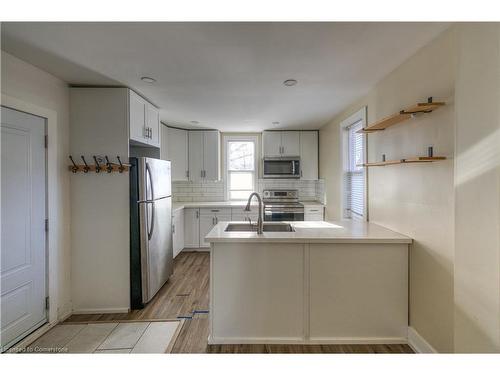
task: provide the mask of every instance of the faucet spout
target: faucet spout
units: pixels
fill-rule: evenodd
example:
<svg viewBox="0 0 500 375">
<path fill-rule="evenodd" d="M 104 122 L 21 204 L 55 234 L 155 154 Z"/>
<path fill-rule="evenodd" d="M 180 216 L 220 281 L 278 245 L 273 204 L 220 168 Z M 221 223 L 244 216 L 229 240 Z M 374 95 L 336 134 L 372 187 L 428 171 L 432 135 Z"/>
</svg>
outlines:
<svg viewBox="0 0 500 375">
<path fill-rule="evenodd" d="M 250 207 L 251 201 L 254 196 L 257 198 L 259 206 L 258 218 L 257 223 L 257 234 L 263 234 L 263 220 L 262 213 L 263 215 L 262 205 L 263 207 L 262 199 L 258 193 L 256 192 L 252 192 L 249 197 L 247 204 L 245 208 L 245 211 L 250 211 Z"/>
</svg>

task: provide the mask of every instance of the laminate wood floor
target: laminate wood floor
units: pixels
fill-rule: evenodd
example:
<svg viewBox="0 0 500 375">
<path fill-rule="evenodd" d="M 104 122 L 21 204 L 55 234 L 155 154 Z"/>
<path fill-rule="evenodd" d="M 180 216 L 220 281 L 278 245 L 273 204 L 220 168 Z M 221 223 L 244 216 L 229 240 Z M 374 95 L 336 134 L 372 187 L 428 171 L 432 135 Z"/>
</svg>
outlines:
<svg viewBox="0 0 500 375">
<path fill-rule="evenodd" d="M 208 332 L 209 286 L 209 252 L 182 252 L 174 259 L 174 273 L 153 299 L 144 309 L 122 314 L 76 314 L 69 317 L 65 322 L 79 322 L 129 320 L 167 319 L 184 318 L 185 321 L 172 349 L 172 353 L 314 353 L 414 353 L 409 346 L 396 344 L 392 345 L 207 345 Z"/>
</svg>

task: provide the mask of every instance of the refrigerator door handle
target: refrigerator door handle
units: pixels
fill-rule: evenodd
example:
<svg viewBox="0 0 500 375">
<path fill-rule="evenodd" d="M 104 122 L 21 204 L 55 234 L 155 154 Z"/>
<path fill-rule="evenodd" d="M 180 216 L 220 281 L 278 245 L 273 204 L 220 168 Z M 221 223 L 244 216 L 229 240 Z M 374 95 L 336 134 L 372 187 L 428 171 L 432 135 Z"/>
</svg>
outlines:
<svg viewBox="0 0 500 375">
<path fill-rule="evenodd" d="M 146 202 L 146 204 L 151 205 L 151 225 L 148 229 L 147 227 L 148 236 L 148 240 L 151 240 L 152 236 L 153 236 L 155 219 L 155 203 L 154 201 L 152 202 Z M 148 209 L 147 207 L 147 211 L 149 211 Z"/>
<path fill-rule="evenodd" d="M 153 180 L 151 170 L 149 165 L 150 164 L 146 162 L 146 170 L 150 185 L 151 195 L 151 201 L 146 203 L 151 204 L 152 208 L 151 217 L 151 225 L 149 229 L 148 230 L 148 240 L 151 240 L 154 231 L 155 213 L 155 205 L 154 200 L 155 198 L 154 193 Z"/>
<path fill-rule="evenodd" d="M 146 168 L 147 176 L 149 180 L 151 193 L 151 201 L 155 201 L 153 180 L 151 170 L 149 164 L 150 163 L 146 163 Z M 148 199 L 147 197 L 146 195 L 146 199 Z"/>
</svg>

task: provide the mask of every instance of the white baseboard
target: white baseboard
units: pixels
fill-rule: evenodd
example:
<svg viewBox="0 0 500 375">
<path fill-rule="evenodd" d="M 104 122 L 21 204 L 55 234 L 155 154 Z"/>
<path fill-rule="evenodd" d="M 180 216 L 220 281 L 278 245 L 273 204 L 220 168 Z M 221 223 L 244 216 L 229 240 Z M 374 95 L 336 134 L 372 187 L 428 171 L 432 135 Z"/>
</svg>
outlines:
<svg viewBox="0 0 500 375">
<path fill-rule="evenodd" d="M 417 353 L 427 354 L 434 353 L 438 353 L 435 348 L 432 347 L 414 328 L 410 326 L 408 329 L 408 343 L 411 348 Z"/>
<path fill-rule="evenodd" d="M 246 337 L 213 337 L 210 335 L 208 339 L 208 344 L 300 344 L 304 345 L 323 344 L 323 345 L 330 344 L 406 344 L 407 340 L 406 337 L 351 337 L 329 338 L 315 338 L 305 339 L 302 337 L 254 337 L 250 338 Z"/>
<path fill-rule="evenodd" d="M 91 309 L 93 308 L 87 309 L 77 309 L 73 310 L 72 314 L 102 314 L 123 313 L 127 313 L 131 310 L 127 307 L 122 307 L 124 308 L 99 308 Z"/>
</svg>

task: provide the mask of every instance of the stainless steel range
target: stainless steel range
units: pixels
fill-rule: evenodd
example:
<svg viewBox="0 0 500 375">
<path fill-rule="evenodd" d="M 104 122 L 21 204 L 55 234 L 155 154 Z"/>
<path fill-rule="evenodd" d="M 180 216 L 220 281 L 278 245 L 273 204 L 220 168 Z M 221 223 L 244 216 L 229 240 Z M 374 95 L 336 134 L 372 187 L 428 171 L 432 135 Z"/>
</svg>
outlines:
<svg viewBox="0 0 500 375">
<path fill-rule="evenodd" d="M 264 214 L 264 221 L 304 221 L 304 206 L 299 201 L 298 194 L 298 190 L 290 190 L 275 189 L 271 190 L 263 190 Z"/>
</svg>

